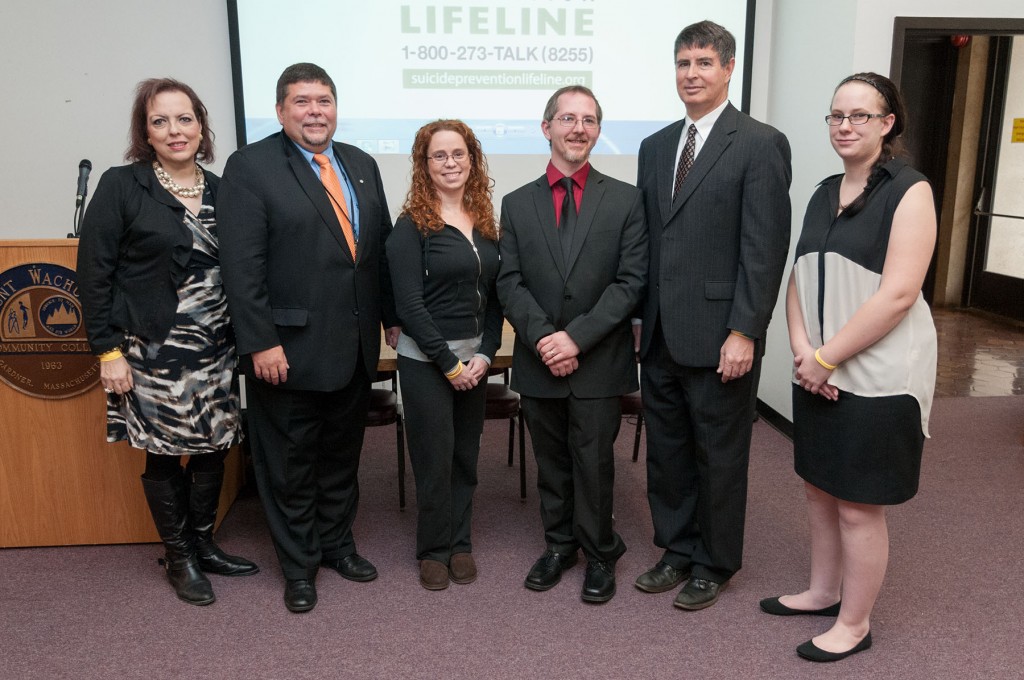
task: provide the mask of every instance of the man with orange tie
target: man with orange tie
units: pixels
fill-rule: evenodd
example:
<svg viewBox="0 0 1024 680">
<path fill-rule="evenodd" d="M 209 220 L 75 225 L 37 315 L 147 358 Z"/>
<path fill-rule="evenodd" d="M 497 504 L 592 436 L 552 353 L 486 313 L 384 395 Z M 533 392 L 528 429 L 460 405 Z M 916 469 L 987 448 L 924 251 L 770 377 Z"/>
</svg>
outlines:
<svg viewBox="0 0 1024 680">
<path fill-rule="evenodd" d="M 378 575 L 372 564 L 357 553 L 352 531 L 358 500 L 357 473 L 371 383 L 376 373 L 382 320 L 387 341 L 394 347 L 398 333 L 384 246 L 392 226 L 377 164 L 369 155 L 352 146 L 331 141 L 337 125 L 337 96 L 334 82 L 320 66 L 302 62 L 286 68 L 278 80 L 276 112 L 283 131 L 236 151 L 227 161 L 217 201 L 221 268 L 246 384 L 249 430 L 256 479 L 286 584 L 284 598 L 290 612 L 310 611 L 317 603 L 315 578 L 322 563 L 352 581 L 371 581 Z"/>
</svg>

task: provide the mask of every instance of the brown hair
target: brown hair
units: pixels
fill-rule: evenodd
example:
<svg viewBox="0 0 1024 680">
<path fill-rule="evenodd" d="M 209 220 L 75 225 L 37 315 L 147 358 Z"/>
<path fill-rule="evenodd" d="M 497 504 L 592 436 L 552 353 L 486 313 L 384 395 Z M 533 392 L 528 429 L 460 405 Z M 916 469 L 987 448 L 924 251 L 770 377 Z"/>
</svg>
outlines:
<svg viewBox="0 0 1024 680">
<path fill-rule="evenodd" d="M 883 137 L 880 161 L 883 164 L 889 160 L 905 153 L 900 137 L 905 129 L 907 116 L 906 106 L 897 86 L 889 78 L 873 72 L 861 72 L 846 77 L 835 87 L 834 94 L 844 85 L 854 81 L 865 83 L 875 89 L 881 97 L 884 103 L 885 113 L 894 115 L 894 122 L 888 133 Z"/>
<path fill-rule="evenodd" d="M 196 161 L 214 162 L 214 133 L 210 127 L 206 108 L 193 89 L 186 84 L 170 78 L 154 78 L 142 81 L 137 85 L 135 97 L 132 108 L 129 136 L 129 145 L 124 155 L 125 161 L 152 163 L 156 158 L 156 153 L 148 141 L 147 120 L 147 109 L 154 97 L 161 93 L 175 91 L 183 93 L 190 99 L 196 118 L 202 129 L 202 136 L 196 156 Z"/>
<path fill-rule="evenodd" d="M 314 82 L 328 86 L 333 97 L 337 102 L 337 90 L 334 82 L 323 68 L 313 63 L 303 62 L 288 66 L 279 77 L 276 87 L 276 105 L 282 105 L 286 98 L 289 85 L 302 82 Z"/>
<path fill-rule="evenodd" d="M 734 36 L 722 26 L 713 22 L 706 20 L 686 26 L 675 39 L 673 58 L 684 48 L 712 49 L 719 57 L 720 66 L 725 67 L 735 57 L 736 49 L 736 42 Z"/>
<path fill-rule="evenodd" d="M 497 230 L 492 199 L 492 183 L 488 173 L 487 162 L 478 140 L 469 126 L 459 120 L 442 119 L 431 122 L 420 128 L 415 137 L 410 158 L 412 163 L 412 179 L 409 191 L 402 208 L 402 213 L 410 218 L 424 236 L 441 231 L 445 224 L 440 215 L 440 200 L 427 169 L 428 162 L 427 151 L 433 135 L 441 131 L 450 131 L 458 134 L 465 140 L 470 160 L 470 170 L 463 197 L 464 207 L 473 218 L 474 228 L 487 238 L 497 240 Z"/>
<path fill-rule="evenodd" d="M 873 166 L 867 182 L 862 192 L 842 211 L 848 216 L 854 216 L 863 209 L 875 188 L 879 185 L 885 175 L 883 168 L 890 160 L 905 154 L 905 149 L 900 138 L 906 126 L 907 120 L 907 111 L 902 95 L 894 82 L 882 75 L 871 72 L 861 72 L 846 77 L 835 88 L 833 96 L 843 86 L 851 82 L 862 82 L 874 88 L 881 97 L 886 115 L 891 114 L 896 118 L 889 132 L 882 138 L 881 151 Z"/>
<path fill-rule="evenodd" d="M 547 101 L 543 115 L 543 119 L 549 123 L 553 121 L 558 109 L 558 99 L 564 94 L 580 94 L 588 97 L 592 99 L 595 105 L 597 120 L 599 126 L 603 119 L 603 112 L 601 106 L 593 92 L 585 86 L 581 85 L 569 85 L 556 90 Z"/>
</svg>

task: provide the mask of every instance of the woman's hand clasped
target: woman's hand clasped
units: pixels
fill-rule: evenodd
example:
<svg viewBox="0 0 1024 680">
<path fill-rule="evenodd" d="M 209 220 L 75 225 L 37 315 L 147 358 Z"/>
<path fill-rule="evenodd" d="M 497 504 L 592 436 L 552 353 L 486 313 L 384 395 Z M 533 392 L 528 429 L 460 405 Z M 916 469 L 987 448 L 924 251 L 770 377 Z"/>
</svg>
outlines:
<svg viewBox="0 0 1024 680">
<path fill-rule="evenodd" d="M 837 401 L 839 394 L 838 388 L 827 382 L 833 372 L 820 365 L 815 357 L 815 349 L 809 345 L 794 354 L 795 374 L 798 384 L 806 390 L 830 400 Z"/>
<path fill-rule="evenodd" d="M 131 369 L 124 357 L 120 357 L 113 360 L 100 362 L 101 383 L 106 393 L 121 395 L 126 393 L 132 390 L 134 386 Z"/>
<path fill-rule="evenodd" d="M 453 389 L 460 391 L 470 390 L 476 387 L 481 380 L 485 379 L 489 366 L 486 361 L 474 355 L 464 366 L 463 370 L 456 377 L 449 379 Z"/>
</svg>

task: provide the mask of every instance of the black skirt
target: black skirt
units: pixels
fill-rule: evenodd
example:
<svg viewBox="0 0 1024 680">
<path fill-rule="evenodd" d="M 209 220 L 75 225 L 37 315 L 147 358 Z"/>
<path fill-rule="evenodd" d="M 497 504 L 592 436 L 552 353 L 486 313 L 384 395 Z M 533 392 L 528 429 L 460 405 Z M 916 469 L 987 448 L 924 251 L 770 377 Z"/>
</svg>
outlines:
<svg viewBox="0 0 1024 680">
<path fill-rule="evenodd" d="M 912 396 L 864 397 L 841 391 L 837 402 L 813 394 L 793 384 L 794 440 L 794 467 L 798 475 L 812 485 L 841 500 L 858 503 L 888 505 L 903 503 L 917 494 L 924 438 L 919 402 Z"/>
</svg>

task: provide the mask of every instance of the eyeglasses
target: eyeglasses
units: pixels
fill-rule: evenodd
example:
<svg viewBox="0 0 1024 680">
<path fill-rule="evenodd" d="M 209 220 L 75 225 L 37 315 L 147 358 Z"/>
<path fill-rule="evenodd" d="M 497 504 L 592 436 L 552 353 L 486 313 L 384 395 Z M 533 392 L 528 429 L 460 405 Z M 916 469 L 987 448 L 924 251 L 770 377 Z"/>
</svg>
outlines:
<svg viewBox="0 0 1024 680">
<path fill-rule="evenodd" d="M 863 125 L 867 123 L 869 119 L 876 118 L 884 118 L 890 114 L 855 113 L 846 116 L 839 114 L 829 114 L 825 116 L 826 123 L 830 126 L 841 126 L 845 118 L 853 125 Z"/>
<path fill-rule="evenodd" d="M 447 163 L 449 157 L 457 163 L 464 161 L 468 157 L 468 153 L 465 151 L 460 149 L 455 151 L 450 154 L 440 151 L 434 153 L 429 156 L 430 160 L 440 165 Z"/>
<path fill-rule="evenodd" d="M 571 114 L 567 114 L 556 118 L 556 119 L 563 127 L 574 128 L 579 121 L 582 120 L 582 124 L 585 129 L 591 130 L 598 127 L 599 123 L 595 116 L 586 116 L 580 119 Z"/>
</svg>

